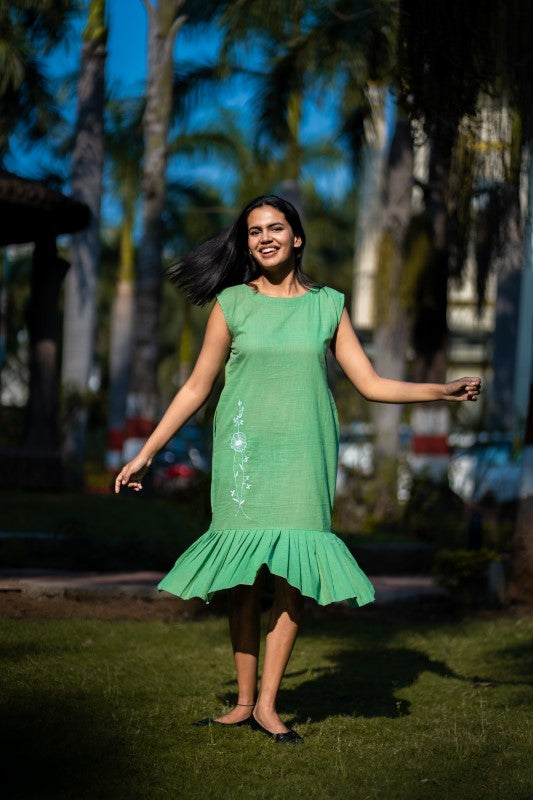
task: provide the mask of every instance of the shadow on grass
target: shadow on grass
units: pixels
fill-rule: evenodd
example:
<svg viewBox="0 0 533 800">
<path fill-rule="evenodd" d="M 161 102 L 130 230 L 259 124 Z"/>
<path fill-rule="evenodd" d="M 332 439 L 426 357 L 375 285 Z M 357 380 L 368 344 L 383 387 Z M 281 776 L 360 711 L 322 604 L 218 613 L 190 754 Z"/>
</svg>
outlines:
<svg viewBox="0 0 533 800">
<path fill-rule="evenodd" d="M 432 660 L 419 651 L 406 648 L 392 648 L 374 647 L 367 651 L 357 648 L 336 651 L 331 654 L 332 667 L 313 671 L 313 676 L 293 688 L 282 688 L 280 692 L 280 706 L 300 709 L 294 718 L 293 722 L 305 722 L 308 717 L 313 721 L 320 721 L 334 715 L 346 715 L 362 717 L 392 717 L 404 716 L 410 713 L 410 703 L 396 694 L 403 688 L 411 686 L 423 672 L 431 672 L 442 677 L 461 678 L 443 662 Z"/>
<path fill-rule="evenodd" d="M 26 693 L 4 699 L 0 705 L 1 725 L 0 742 L 3 763 L 2 778 L 2 792 L 12 800 L 23 798 L 89 798 L 122 796 L 135 797 L 135 784 L 140 768 L 128 745 L 126 734 L 120 730 L 122 724 L 113 717 L 103 698 L 81 693 L 74 695 L 37 693 L 29 688 Z"/>
<path fill-rule="evenodd" d="M 291 671 L 289 667 L 279 692 L 279 709 L 297 710 L 288 723 L 318 722 L 332 716 L 352 716 L 368 718 L 394 718 L 411 714 L 410 701 L 401 697 L 401 692 L 416 683 L 422 673 L 428 672 L 440 677 L 462 681 L 473 686 L 494 685 L 528 685 L 529 681 L 501 680 L 479 676 L 464 676 L 456 672 L 443 661 L 433 659 L 421 650 L 387 645 L 400 629 L 404 631 L 412 626 L 407 620 L 389 623 L 376 620 L 360 626 L 355 630 L 344 622 L 333 621 L 328 625 L 313 623 L 303 625 L 300 635 L 301 643 L 318 635 L 320 639 L 335 638 L 336 649 L 326 652 L 327 666 L 314 666 L 310 662 L 308 669 Z M 232 691 L 225 692 L 220 699 L 229 706 L 236 701 L 235 683 L 231 682 Z M 432 622 L 422 627 L 431 628 L 448 623 L 447 619 Z M 521 647 L 515 658 L 522 659 L 526 654 Z M 344 640 L 344 647 L 339 648 L 339 640 Z M 420 623 L 413 623 L 419 629 Z M 528 647 L 527 654 L 532 654 Z"/>
<path fill-rule="evenodd" d="M 321 721 L 331 716 L 345 715 L 363 717 L 386 717 L 391 718 L 408 715 L 410 711 L 410 702 L 396 695 L 398 691 L 412 685 L 422 673 L 428 671 L 443 677 L 467 680 L 450 669 L 444 662 L 432 660 L 419 651 L 406 648 L 387 648 L 374 646 L 367 650 L 355 647 L 337 651 L 328 656 L 332 663 L 330 667 L 311 668 L 307 671 L 287 672 L 286 677 L 289 681 L 304 675 L 311 677 L 292 688 L 282 686 L 279 692 L 279 708 L 299 709 L 289 722 Z M 228 692 L 221 700 L 229 704 L 235 702 L 236 694 Z"/>
</svg>

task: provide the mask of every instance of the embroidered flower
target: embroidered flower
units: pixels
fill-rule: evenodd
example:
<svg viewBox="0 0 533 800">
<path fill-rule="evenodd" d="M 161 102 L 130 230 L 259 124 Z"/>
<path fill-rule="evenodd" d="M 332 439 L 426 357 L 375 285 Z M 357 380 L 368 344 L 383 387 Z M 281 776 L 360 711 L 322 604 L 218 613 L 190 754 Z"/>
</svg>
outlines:
<svg viewBox="0 0 533 800">
<path fill-rule="evenodd" d="M 237 413 L 233 418 L 233 422 L 236 429 L 231 438 L 230 443 L 230 447 L 234 451 L 233 464 L 234 487 L 230 492 L 231 498 L 237 505 L 236 515 L 239 511 L 248 516 L 242 507 L 245 502 L 245 490 L 249 490 L 251 487 L 249 474 L 245 474 L 245 465 L 250 457 L 242 454 L 247 447 L 247 439 L 245 434 L 241 429 L 244 423 L 244 404 L 239 399 Z"/>
<path fill-rule="evenodd" d="M 233 450 L 237 452 L 241 452 L 245 450 L 247 445 L 246 437 L 244 433 L 238 432 L 239 433 L 234 433 L 231 439 L 230 445 Z"/>
</svg>

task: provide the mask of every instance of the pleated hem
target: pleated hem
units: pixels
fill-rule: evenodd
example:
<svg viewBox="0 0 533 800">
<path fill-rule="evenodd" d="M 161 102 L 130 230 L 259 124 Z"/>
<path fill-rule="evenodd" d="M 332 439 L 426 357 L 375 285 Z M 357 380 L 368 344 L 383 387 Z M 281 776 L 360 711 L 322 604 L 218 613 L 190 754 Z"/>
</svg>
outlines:
<svg viewBox="0 0 533 800">
<path fill-rule="evenodd" d="M 344 543 L 333 532 L 296 529 L 234 529 L 216 530 L 211 528 L 179 557 L 173 568 L 158 584 L 158 588 L 185 599 L 196 597 L 209 602 L 215 592 L 239 585 L 252 585 L 261 567 L 266 565 L 271 573 L 284 578 L 304 595 L 312 598 L 322 605 L 344 601 L 355 607 L 364 605 L 374 600 L 373 586 Z"/>
</svg>

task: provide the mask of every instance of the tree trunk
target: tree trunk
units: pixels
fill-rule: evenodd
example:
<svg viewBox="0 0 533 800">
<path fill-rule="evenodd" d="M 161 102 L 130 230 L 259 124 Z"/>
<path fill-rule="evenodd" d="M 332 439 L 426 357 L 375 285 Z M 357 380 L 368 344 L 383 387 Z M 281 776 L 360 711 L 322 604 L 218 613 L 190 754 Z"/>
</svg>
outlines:
<svg viewBox="0 0 533 800">
<path fill-rule="evenodd" d="M 109 413 L 106 456 L 106 466 L 112 470 L 120 466 L 125 435 L 127 396 L 130 376 L 134 305 L 134 263 L 133 220 L 135 204 L 134 188 L 126 200 L 125 214 L 121 229 L 118 282 L 111 313 L 110 345 L 109 356 Z"/>
<path fill-rule="evenodd" d="M 27 315 L 27 320 L 30 343 L 30 386 L 26 417 L 26 428 L 23 445 L 28 450 L 53 453 L 57 448 L 58 377 L 57 369 L 58 301 L 59 292 L 69 266 L 65 260 L 58 258 L 54 237 L 36 242 L 33 258 L 31 282 L 31 295 Z"/>
<path fill-rule="evenodd" d="M 451 162 L 451 144 L 436 139 L 431 142 L 429 170 L 429 185 L 426 198 L 426 211 L 432 230 L 432 253 L 420 278 L 417 289 L 417 298 L 413 330 L 413 345 L 415 350 L 414 381 L 442 382 L 445 378 L 447 361 L 447 333 L 448 244 L 447 237 L 447 205 L 446 200 Z"/>
<path fill-rule="evenodd" d="M 82 399 L 87 389 L 93 359 L 99 254 L 100 250 L 99 227 L 104 151 L 104 128 L 103 121 L 106 53 L 105 0 L 91 0 L 88 23 L 84 35 L 78 91 L 77 126 L 72 165 L 72 195 L 86 204 L 90 210 L 90 220 L 88 228 L 72 236 L 71 257 L 72 265 L 66 281 L 63 348 L 62 380 L 65 390 L 74 392 Z M 66 457 L 80 463 L 83 459 L 87 413 L 81 400 L 69 419 L 64 451 Z"/>
<path fill-rule="evenodd" d="M 448 336 L 447 317 L 448 269 L 447 197 L 453 142 L 447 137 L 435 135 L 431 140 L 426 211 L 432 233 L 432 244 L 431 253 L 419 278 L 416 293 L 413 327 L 413 345 L 415 352 L 413 371 L 413 381 L 418 382 L 442 383 L 446 381 L 447 363 L 447 340 Z M 440 479 L 447 465 L 448 455 L 447 437 L 449 425 L 448 409 L 441 404 L 430 403 L 415 406 L 411 415 L 412 433 L 412 448 L 417 466 L 429 468 Z"/>
<path fill-rule="evenodd" d="M 160 0 L 154 5 L 148 0 L 143 0 L 148 16 L 148 84 L 146 109 L 143 122 L 145 148 L 142 186 L 143 198 L 142 236 L 139 253 L 135 301 L 135 315 L 131 380 L 127 403 L 128 439 L 139 440 L 146 438 L 154 427 L 158 412 L 157 371 L 159 355 L 159 329 L 158 325 L 162 274 L 162 243 L 161 224 L 166 191 L 167 141 L 172 105 L 172 83 L 173 49 L 176 34 L 186 20 L 185 16 L 176 17 L 185 0 Z"/>
<path fill-rule="evenodd" d="M 391 145 L 385 180 L 385 195 L 384 228 L 378 259 L 377 280 L 375 288 L 375 300 L 376 316 L 373 339 L 374 366 L 379 375 L 402 381 L 405 377 L 406 354 L 409 336 L 409 325 L 408 312 L 402 294 L 403 247 L 410 217 L 413 182 L 413 146 L 409 119 L 398 111 L 394 135 Z M 397 470 L 399 439 L 399 430 L 402 408 L 399 404 L 373 404 L 372 413 L 375 430 L 375 459 L 378 493 L 375 512 L 380 515 L 390 515 L 397 509 Z"/>
<path fill-rule="evenodd" d="M 287 104 L 288 138 L 286 144 L 285 167 L 285 178 L 280 185 L 279 194 L 296 208 L 305 230 L 305 217 L 303 199 L 300 180 L 301 176 L 302 148 L 299 141 L 302 111 L 302 97 L 301 92 L 295 91 L 290 94 Z"/>
<path fill-rule="evenodd" d="M 363 160 L 359 182 L 358 199 L 358 211 L 356 225 L 353 270 L 351 319 L 355 328 L 372 328 L 375 322 L 375 313 L 370 301 L 373 293 L 371 288 L 375 273 L 382 219 L 382 187 L 385 159 L 384 141 L 385 137 L 385 105 L 386 89 L 379 87 L 372 87 L 369 91 L 369 103 L 372 109 L 372 119 L 365 124 L 366 145 L 363 152 Z"/>
</svg>

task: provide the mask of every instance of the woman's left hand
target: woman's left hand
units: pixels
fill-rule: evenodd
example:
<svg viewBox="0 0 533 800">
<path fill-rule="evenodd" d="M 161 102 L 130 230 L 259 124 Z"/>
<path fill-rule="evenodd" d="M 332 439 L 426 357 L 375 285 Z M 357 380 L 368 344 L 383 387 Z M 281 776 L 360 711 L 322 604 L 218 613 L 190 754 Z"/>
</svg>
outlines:
<svg viewBox="0 0 533 800">
<path fill-rule="evenodd" d="M 478 377 L 464 377 L 445 384 L 443 388 L 443 399 L 447 400 L 458 401 L 469 400 L 476 401 L 481 390 L 481 379 Z"/>
</svg>

